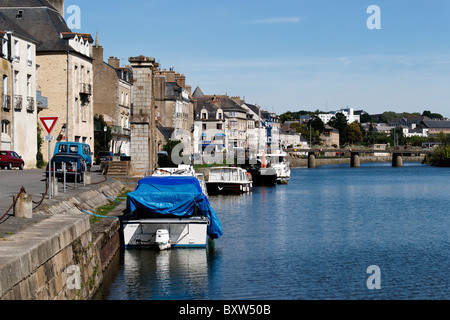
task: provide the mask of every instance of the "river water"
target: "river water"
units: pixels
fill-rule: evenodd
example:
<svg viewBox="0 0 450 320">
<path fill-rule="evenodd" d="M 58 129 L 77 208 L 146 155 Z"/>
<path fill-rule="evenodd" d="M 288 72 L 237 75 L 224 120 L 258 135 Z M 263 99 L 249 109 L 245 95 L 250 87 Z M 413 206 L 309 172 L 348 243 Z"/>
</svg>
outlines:
<svg viewBox="0 0 450 320">
<path fill-rule="evenodd" d="M 325 299 L 449 299 L 450 271 L 450 168 L 435 168 L 407 162 L 403 168 L 392 168 L 389 163 L 362 164 L 360 168 L 351 168 L 347 165 L 325 166 L 314 169 L 293 169 L 289 185 L 255 188 L 251 194 L 239 196 L 212 196 L 210 201 L 223 226 L 224 236 L 205 249 L 177 249 L 165 252 L 146 250 L 124 250 L 115 261 L 96 299 L 108 300 L 276 300 Z M 378 266 L 376 271 L 368 270 L 368 266 Z"/>
</svg>

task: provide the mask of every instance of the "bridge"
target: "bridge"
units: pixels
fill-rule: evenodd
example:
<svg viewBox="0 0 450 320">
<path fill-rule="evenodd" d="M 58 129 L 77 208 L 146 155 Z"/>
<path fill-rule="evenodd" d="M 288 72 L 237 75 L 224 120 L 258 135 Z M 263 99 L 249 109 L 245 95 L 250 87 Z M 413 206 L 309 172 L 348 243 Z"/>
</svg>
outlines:
<svg viewBox="0 0 450 320">
<path fill-rule="evenodd" d="M 398 147 L 396 148 L 379 149 L 369 148 L 349 148 L 345 149 L 329 148 L 296 149 L 292 148 L 285 151 L 288 153 L 292 153 L 296 152 L 303 153 L 308 153 L 308 168 L 316 168 L 316 154 L 321 153 L 329 153 L 341 154 L 351 153 L 351 158 L 350 165 L 355 168 L 360 167 L 360 154 L 371 153 L 379 153 L 388 154 L 392 155 L 392 167 L 403 167 L 403 157 L 407 156 L 418 155 L 422 155 L 431 154 L 433 151 L 429 149 L 418 148 L 404 147 Z"/>
</svg>

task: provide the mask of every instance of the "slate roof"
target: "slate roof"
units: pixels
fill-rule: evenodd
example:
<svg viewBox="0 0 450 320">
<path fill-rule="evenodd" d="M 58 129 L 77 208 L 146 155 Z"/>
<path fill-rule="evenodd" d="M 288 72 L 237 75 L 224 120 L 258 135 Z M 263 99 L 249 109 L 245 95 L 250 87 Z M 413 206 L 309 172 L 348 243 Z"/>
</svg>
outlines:
<svg viewBox="0 0 450 320">
<path fill-rule="evenodd" d="M 223 118 L 222 120 L 218 120 L 216 117 L 217 113 L 219 109 L 216 105 L 209 100 L 201 100 L 203 101 L 198 101 L 197 104 L 194 116 L 195 120 L 196 121 L 223 121 Z M 208 113 L 208 119 L 201 119 L 201 110 L 206 109 Z M 224 118 L 226 118 L 226 116 L 224 113 Z"/>
<path fill-rule="evenodd" d="M 201 98 L 205 97 L 204 93 L 202 91 L 198 86 L 194 91 L 193 96 L 192 94 L 193 98 Z"/>
<path fill-rule="evenodd" d="M 234 110 L 244 112 L 246 113 L 247 111 L 238 104 L 237 102 L 230 98 L 226 98 L 222 97 L 221 99 L 220 97 L 220 105 L 223 110 L 226 111 Z"/>
<path fill-rule="evenodd" d="M 165 127 L 160 124 L 159 124 L 157 128 L 161 133 L 167 140 L 171 140 L 172 136 L 172 135 L 175 130 L 173 127 Z"/>
<path fill-rule="evenodd" d="M 427 128 L 446 129 L 450 129 L 450 121 L 440 121 L 434 120 L 436 121 L 431 120 L 429 121 L 426 120 L 421 122 L 422 126 L 423 125 Z"/>
<path fill-rule="evenodd" d="M 32 42 L 38 43 L 37 42 L 37 40 L 21 27 L 8 17 L 1 11 L 0 12 L 0 31 L 13 31 L 17 34 Z"/>
<path fill-rule="evenodd" d="M 254 113 L 259 116 L 261 110 L 260 109 L 258 106 L 251 104 L 245 103 L 246 106 Z"/>
<path fill-rule="evenodd" d="M 13 7 L 17 8 L 21 7 L 25 8 L 26 7 L 48 7 L 56 11 L 56 9 L 49 3 L 45 0 L 0 0 L 0 7 Z"/>
<path fill-rule="evenodd" d="M 21 0 L 20 2 L 16 0 L 0 0 L 0 11 L 36 39 L 38 43 L 36 48 L 37 52 L 49 52 L 68 51 L 72 52 L 76 51 L 68 44 L 68 41 L 61 38 L 62 32 L 67 36 L 74 35 L 67 25 L 63 18 L 58 11 L 45 0 Z M 23 10 L 22 18 L 16 18 L 19 10 Z M 83 37 L 93 39 L 87 33 Z"/>
</svg>

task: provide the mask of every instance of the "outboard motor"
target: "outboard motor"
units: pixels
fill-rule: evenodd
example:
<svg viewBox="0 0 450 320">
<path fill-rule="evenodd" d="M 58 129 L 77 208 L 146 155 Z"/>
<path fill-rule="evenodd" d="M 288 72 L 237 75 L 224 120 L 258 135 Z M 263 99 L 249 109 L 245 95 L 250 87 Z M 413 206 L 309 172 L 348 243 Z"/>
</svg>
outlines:
<svg viewBox="0 0 450 320">
<path fill-rule="evenodd" d="M 171 247 L 170 240 L 169 231 L 166 229 L 161 229 L 156 231 L 156 238 L 155 242 L 158 246 L 161 251 L 169 249 Z"/>
</svg>

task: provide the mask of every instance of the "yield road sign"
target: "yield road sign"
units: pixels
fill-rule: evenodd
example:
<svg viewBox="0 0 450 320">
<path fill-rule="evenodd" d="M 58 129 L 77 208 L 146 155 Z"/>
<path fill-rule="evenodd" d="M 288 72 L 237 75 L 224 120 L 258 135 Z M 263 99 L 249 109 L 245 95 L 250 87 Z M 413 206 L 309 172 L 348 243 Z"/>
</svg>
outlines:
<svg viewBox="0 0 450 320">
<path fill-rule="evenodd" d="M 57 117 L 40 117 L 40 120 L 46 130 L 48 134 L 50 134 L 59 118 Z"/>
</svg>

